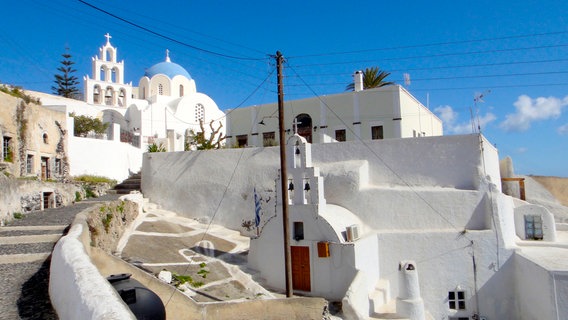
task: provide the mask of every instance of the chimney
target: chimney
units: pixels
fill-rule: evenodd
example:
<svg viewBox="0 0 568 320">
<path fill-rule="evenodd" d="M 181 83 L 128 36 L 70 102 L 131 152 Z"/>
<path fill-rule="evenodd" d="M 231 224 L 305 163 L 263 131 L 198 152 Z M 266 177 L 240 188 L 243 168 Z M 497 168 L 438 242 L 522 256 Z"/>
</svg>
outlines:
<svg viewBox="0 0 568 320">
<path fill-rule="evenodd" d="M 361 91 L 364 89 L 363 86 L 363 72 L 359 70 L 360 71 L 356 71 L 353 76 L 354 76 L 354 91 L 356 92 Z"/>
</svg>

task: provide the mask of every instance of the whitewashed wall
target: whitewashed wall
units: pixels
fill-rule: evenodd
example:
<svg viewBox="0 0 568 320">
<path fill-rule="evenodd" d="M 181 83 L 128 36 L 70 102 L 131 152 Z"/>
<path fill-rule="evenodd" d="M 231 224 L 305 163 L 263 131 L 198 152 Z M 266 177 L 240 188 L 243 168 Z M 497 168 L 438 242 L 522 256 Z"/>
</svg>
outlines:
<svg viewBox="0 0 568 320">
<path fill-rule="evenodd" d="M 102 176 L 120 181 L 128 178 L 130 173 L 139 172 L 142 165 L 142 150 L 129 144 L 116 141 L 76 137 L 71 134 L 68 140 L 68 154 L 70 166 L 70 175 L 75 176 L 84 174 Z M 70 132 L 73 132 L 73 122 L 71 117 L 67 124 Z"/>
<path fill-rule="evenodd" d="M 481 185 L 481 159 L 477 135 L 431 137 L 412 139 L 396 139 L 376 141 L 317 144 L 312 145 L 312 158 L 315 166 L 321 166 L 325 182 L 325 196 L 328 203 L 340 205 L 363 217 L 365 222 L 378 229 L 399 226 L 420 228 L 419 222 L 428 223 L 433 226 L 445 221 L 436 212 L 440 211 L 457 225 L 466 226 L 472 213 L 481 214 L 488 201 L 474 191 Z M 142 186 L 143 192 L 153 202 L 185 216 L 214 218 L 215 222 L 238 230 L 243 219 L 250 219 L 254 213 L 253 188 L 262 191 L 275 190 L 279 164 L 277 147 L 145 154 L 144 158 Z M 487 219 L 481 216 L 470 222 L 483 229 Z M 399 215 L 387 221 L 378 222 L 377 215 L 390 216 Z M 488 172 L 493 182 L 501 179 L 496 173 Z M 360 169 L 362 161 L 367 161 L 368 168 Z M 498 168 L 498 163 L 487 163 L 486 166 Z M 491 148 L 486 148 L 485 152 L 497 152 Z M 435 211 L 426 202 L 435 206 Z"/>
</svg>

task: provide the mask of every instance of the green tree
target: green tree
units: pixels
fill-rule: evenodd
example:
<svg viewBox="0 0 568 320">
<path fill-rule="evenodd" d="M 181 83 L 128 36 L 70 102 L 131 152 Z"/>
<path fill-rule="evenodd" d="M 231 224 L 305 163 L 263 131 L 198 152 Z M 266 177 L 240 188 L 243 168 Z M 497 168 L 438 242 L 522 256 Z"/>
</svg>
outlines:
<svg viewBox="0 0 568 320">
<path fill-rule="evenodd" d="M 390 75 L 390 73 L 379 69 L 379 67 L 372 67 L 370 68 L 366 68 L 363 72 L 363 89 L 377 88 L 380 87 L 394 84 L 394 82 L 384 80 Z M 354 91 L 355 87 L 355 83 L 353 82 L 346 86 L 346 91 Z"/>
<path fill-rule="evenodd" d="M 100 119 L 94 118 L 87 116 L 82 115 L 78 116 L 74 113 L 70 113 L 70 116 L 74 118 L 74 136 L 85 137 L 90 133 L 103 134 L 107 129 L 110 123 L 103 123 Z"/>
<path fill-rule="evenodd" d="M 57 70 L 61 73 L 59 74 L 55 74 L 55 81 L 56 85 L 52 87 L 53 93 L 67 98 L 77 98 L 79 93 L 77 86 L 79 82 L 77 77 L 73 75 L 76 70 L 72 67 L 74 63 L 71 59 L 72 55 L 68 53 L 69 49 L 66 47 L 66 53 L 62 54 L 63 59 L 64 60 L 60 61 L 61 65 Z"/>
</svg>

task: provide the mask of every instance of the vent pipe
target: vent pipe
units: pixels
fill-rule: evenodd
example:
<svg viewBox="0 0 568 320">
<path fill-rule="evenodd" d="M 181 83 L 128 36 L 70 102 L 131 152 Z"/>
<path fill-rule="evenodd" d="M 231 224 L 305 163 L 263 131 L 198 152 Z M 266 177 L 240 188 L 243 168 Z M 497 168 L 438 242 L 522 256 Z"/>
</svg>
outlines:
<svg viewBox="0 0 568 320">
<path fill-rule="evenodd" d="M 356 92 L 364 90 L 363 83 L 363 72 L 359 70 L 360 71 L 356 71 L 353 76 L 354 76 L 354 91 Z"/>
</svg>

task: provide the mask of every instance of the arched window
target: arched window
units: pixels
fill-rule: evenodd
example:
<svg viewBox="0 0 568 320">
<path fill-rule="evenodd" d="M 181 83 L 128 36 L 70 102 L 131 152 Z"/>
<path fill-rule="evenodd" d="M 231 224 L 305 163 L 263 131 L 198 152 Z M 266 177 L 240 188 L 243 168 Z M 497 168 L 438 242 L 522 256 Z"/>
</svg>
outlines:
<svg viewBox="0 0 568 320">
<path fill-rule="evenodd" d="M 107 89 L 105 91 L 105 104 L 108 105 L 113 105 L 113 101 L 114 91 L 112 87 L 107 87 Z"/>
<path fill-rule="evenodd" d="M 180 85 L 179 88 L 179 96 L 182 97 L 184 96 L 184 89 L 183 85 Z"/>
<path fill-rule="evenodd" d="M 101 89 L 98 85 L 94 87 L 93 96 L 93 103 L 98 104 L 102 103 L 101 102 Z"/>
<path fill-rule="evenodd" d="M 117 73 L 115 68 L 114 67 L 111 71 L 110 83 L 111 82 L 116 83 L 117 81 Z"/>
<path fill-rule="evenodd" d="M 99 80 L 104 81 L 106 81 L 106 68 L 105 66 L 101 66 L 100 71 Z"/>
<path fill-rule="evenodd" d="M 162 84 L 158 84 L 158 93 L 159 95 L 163 95 L 163 86 Z"/>
<path fill-rule="evenodd" d="M 297 127 L 297 134 L 303 137 L 308 141 L 306 142 L 312 143 L 312 121 L 311 117 L 307 114 L 304 114 L 306 113 L 298 115 L 295 119 L 295 120 Z"/>
<path fill-rule="evenodd" d="M 42 136 L 42 137 L 44 144 L 48 144 L 48 135 L 45 131 Z"/>
<path fill-rule="evenodd" d="M 126 104 L 126 93 L 124 88 L 122 89 L 120 89 L 119 94 L 118 101 L 118 105 L 121 106 L 125 106 Z"/>
</svg>

